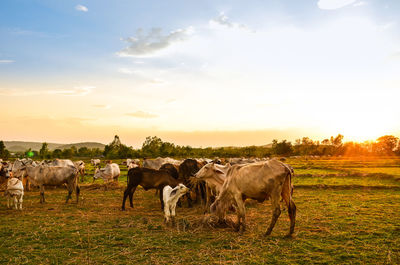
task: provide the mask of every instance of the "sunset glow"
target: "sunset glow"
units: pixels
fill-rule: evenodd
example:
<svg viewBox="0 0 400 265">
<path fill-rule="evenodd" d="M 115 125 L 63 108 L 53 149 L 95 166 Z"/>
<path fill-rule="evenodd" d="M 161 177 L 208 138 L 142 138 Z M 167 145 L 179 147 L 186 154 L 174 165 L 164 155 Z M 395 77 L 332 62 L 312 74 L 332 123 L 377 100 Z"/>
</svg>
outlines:
<svg viewBox="0 0 400 265">
<path fill-rule="evenodd" d="M 1 139 L 8 140 L 47 141 L 65 143 L 87 141 L 109 142 L 116 133 L 126 144 L 139 147 L 147 135 L 156 135 L 167 141 L 192 146 L 261 145 L 270 143 L 274 139 L 287 139 L 291 141 L 304 136 L 319 140 L 342 133 L 347 141 L 373 140 L 388 133 L 399 136 L 400 130 L 400 3 L 396 1 L 287 1 L 246 3 L 242 1 L 171 1 L 148 1 L 141 3 L 121 0 L 118 6 L 108 1 L 66 1 L 40 0 L 19 2 L 5 1 L 0 2 L 0 93 L 2 109 L 0 119 Z"/>
</svg>

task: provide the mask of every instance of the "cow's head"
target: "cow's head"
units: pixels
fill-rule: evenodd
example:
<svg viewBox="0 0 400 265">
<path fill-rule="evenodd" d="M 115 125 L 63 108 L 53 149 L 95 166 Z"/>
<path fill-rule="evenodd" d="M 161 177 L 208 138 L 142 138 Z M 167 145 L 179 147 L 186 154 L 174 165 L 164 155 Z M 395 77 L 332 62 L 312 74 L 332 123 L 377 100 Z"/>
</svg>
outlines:
<svg viewBox="0 0 400 265">
<path fill-rule="evenodd" d="M 93 180 L 100 178 L 101 178 L 101 175 L 104 171 L 104 169 L 98 168 L 96 168 L 94 173 Z"/>
<path fill-rule="evenodd" d="M 224 175 L 225 173 L 222 171 L 217 167 L 216 167 L 214 163 L 209 163 L 202 167 L 194 176 L 195 178 L 204 180 L 210 178 L 214 177 L 216 175 L 220 174 Z"/>
</svg>

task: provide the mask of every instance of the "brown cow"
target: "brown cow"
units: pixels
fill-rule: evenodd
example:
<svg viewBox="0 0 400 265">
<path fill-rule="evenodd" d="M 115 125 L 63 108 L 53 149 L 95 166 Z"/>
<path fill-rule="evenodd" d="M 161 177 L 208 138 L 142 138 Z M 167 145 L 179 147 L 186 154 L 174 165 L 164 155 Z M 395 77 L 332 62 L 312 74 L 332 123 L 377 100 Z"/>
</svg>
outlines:
<svg viewBox="0 0 400 265">
<path fill-rule="evenodd" d="M 163 164 L 160 168 L 160 170 L 164 170 L 168 171 L 171 175 L 173 177 L 176 179 L 178 179 L 179 175 L 178 171 L 179 167 L 180 166 L 178 166 L 170 163 L 167 163 Z"/>
<path fill-rule="evenodd" d="M 289 235 L 293 234 L 295 225 L 296 207 L 291 194 L 292 185 L 291 184 L 292 170 L 285 164 L 276 160 L 270 160 L 270 161 L 254 163 L 245 165 L 235 165 L 230 168 L 227 174 L 227 178 L 223 185 L 220 193 L 216 200 L 211 206 L 211 212 L 217 212 L 218 218 L 223 218 L 226 211 L 233 201 L 237 208 L 238 221 L 236 227 L 236 231 L 243 232 L 245 229 L 245 210 L 244 199 L 249 198 L 254 199 L 260 202 L 270 198 L 272 205 L 272 218 L 265 235 L 270 235 L 281 212 L 280 207 L 280 201 L 281 195 L 287 206 L 290 220 L 290 228 Z"/>
<path fill-rule="evenodd" d="M 160 196 L 161 208 L 163 209 L 164 205 L 163 200 L 163 188 L 168 185 L 174 188 L 179 184 L 178 180 L 172 177 L 168 171 L 164 170 L 158 170 L 147 168 L 141 168 L 137 167 L 129 170 L 127 178 L 128 178 L 128 184 L 126 189 L 124 193 L 122 205 L 122 210 L 125 210 L 125 201 L 129 194 L 130 205 L 133 209 L 133 195 L 138 185 L 140 185 L 145 189 L 143 190 L 155 189 L 159 190 Z"/>
</svg>

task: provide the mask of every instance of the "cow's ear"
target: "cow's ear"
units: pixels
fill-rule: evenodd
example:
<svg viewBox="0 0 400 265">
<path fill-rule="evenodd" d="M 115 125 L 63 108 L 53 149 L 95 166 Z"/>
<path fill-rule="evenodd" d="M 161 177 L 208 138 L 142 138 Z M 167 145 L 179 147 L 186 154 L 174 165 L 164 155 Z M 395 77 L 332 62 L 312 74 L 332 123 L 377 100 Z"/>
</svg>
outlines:
<svg viewBox="0 0 400 265">
<path fill-rule="evenodd" d="M 218 174 L 224 174 L 224 172 L 219 169 L 214 169 L 214 171 Z"/>
<path fill-rule="evenodd" d="M 170 196 L 172 196 L 176 194 L 177 193 L 177 189 L 175 189 L 171 191 Z"/>
</svg>

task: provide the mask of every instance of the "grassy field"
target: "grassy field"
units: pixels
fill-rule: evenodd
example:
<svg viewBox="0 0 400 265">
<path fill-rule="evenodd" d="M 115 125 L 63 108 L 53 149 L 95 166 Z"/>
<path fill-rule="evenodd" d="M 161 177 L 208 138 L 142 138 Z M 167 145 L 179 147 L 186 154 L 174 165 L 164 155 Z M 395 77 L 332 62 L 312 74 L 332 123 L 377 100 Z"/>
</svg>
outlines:
<svg viewBox="0 0 400 265">
<path fill-rule="evenodd" d="M 242 235 L 235 233 L 232 228 L 213 228 L 203 224 L 203 211 L 199 205 L 189 209 L 185 207 L 177 209 L 177 226 L 172 228 L 164 226 L 159 201 L 153 191 L 136 190 L 134 200 L 135 208 L 128 207 L 126 213 L 120 210 L 123 190 L 126 183 L 126 170 L 120 178 L 119 187 L 111 186 L 106 188 L 99 179 L 94 186 L 88 176 L 82 188 L 79 204 L 64 204 L 66 190 L 61 188 L 46 190 L 47 204 L 39 204 L 39 192 L 35 190 L 24 194 L 24 211 L 7 210 L 5 199 L 0 199 L 0 264 L 173 264 L 278 264 L 400 264 L 400 183 L 397 178 L 400 168 L 397 160 L 368 161 L 368 166 L 362 166 L 361 160 L 349 162 L 340 159 L 335 172 L 335 159 L 314 159 L 312 165 L 304 159 L 289 159 L 288 163 L 293 165 L 296 173 L 294 198 L 298 208 L 295 238 L 289 239 L 284 237 L 289 228 L 287 210 L 283 211 L 271 236 L 263 237 L 271 216 L 269 201 L 262 204 L 251 201 L 246 201 L 248 230 Z M 376 172 L 377 167 L 395 171 Z M 359 168 L 370 168 L 374 171 L 359 172 Z"/>
</svg>

